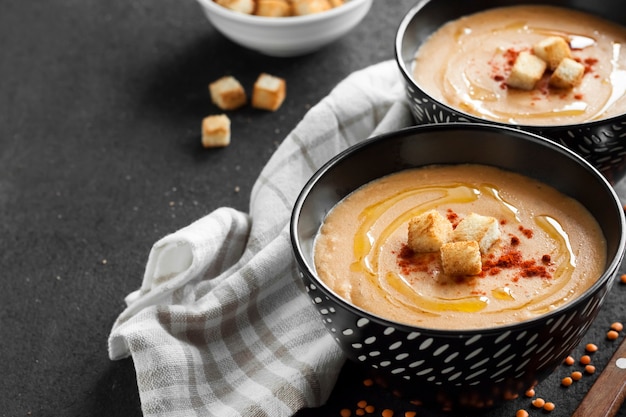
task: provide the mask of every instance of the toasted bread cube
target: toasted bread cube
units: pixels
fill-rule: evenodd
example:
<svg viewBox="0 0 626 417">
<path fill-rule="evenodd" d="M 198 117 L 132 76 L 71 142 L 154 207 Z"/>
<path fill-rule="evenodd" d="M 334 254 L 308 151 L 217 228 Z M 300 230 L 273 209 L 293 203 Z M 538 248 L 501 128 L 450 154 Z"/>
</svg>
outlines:
<svg viewBox="0 0 626 417">
<path fill-rule="evenodd" d="M 433 209 L 423 213 L 411 219 L 408 225 L 408 237 L 407 244 L 410 249 L 417 253 L 428 252 L 437 252 L 443 244 L 449 241 L 451 235 L 453 230 L 452 225 L 446 218 L 437 211 Z"/>
<path fill-rule="evenodd" d="M 329 2 L 332 8 L 338 7 L 344 4 L 346 2 L 343 0 L 329 0 Z"/>
<path fill-rule="evenodd" d="M 224 76 L 209 84 L 209 89 L 212 101 L 222 110 L 234 110 L 245 105 L 247 101 L 247 97 L 244 89 L 238 80 L 232 76 Z"/>
<path fill-rule="evenodd" d="M 535 55 L 543 60 L 547 63 L 550 70 L 555 70 L 563 58 L 571 58 L 571 50 L 567 41 L 563 38 L 559 36 L 550 36 L 536 43 L 533 47 L 533 51 Z"/>
<path fill-rule="evenodd" d="M 271 17 L 283 17 L 292 15 L 292 7 L 290 3 L 286 0 L 257 0 L 257 4 L 255 14 L 260 16 Z"/>
<path fill-rule="evenodd" d="M 550 85 L 559 88 L 567 89 L 572 88 L 580 83 L 584 75 L 585 69 L 584 65 L 570 58 L 564 58 L 552 74 L 549 81 Z"/>
<path fill-rule="evenodd" d="M 294 15 L 305 15 L 323 12 L 328 10 L 332 8 L 328 0 L 292 0 Z"/>
<path fill-rule="evenodd" d="M 222 114 L 220 115 L 211 115 L 204 118 L 202 122 L 202 144 L 205 148 L 218 147 L 224 147 L 230 145 L 231 132 L 230 128 L 231 122 L 227 115 Z"/>
<path fill-rule="evenodd" d="M 453 241 L 476 241 L 479 245 L 481 253 L 486 253 L 489 249 L 501 236 L 501 231 L 497 219 L 493 217 L 480 215 L 475 213 L 470 213 L 459 222 L 453 233 L 452 238 Z"/>
<path fill-rule="evenodd" d="M 213 0 L 218 4 L 234 11 L 246 14 L 253 14 L 255 9 L 255 0 Z"/>
<path fill-rule="evenodd" d="M 282 104 L 286 96 L 286 83 L 284 79 L 264 73 L 261 73 L 257 79 L 253 87 L 252 100 L 252 106 L 259 109 L 274 111 L 278 109 Z"/>
<path fill-rule="evenodd" d="M 527 51 L 523 51 L 519 53 L 506 82 L 511 87 L 526 90 L 533 90 L 536 84 L 542 77 L 547 66 L 546 62 L 540 58 Z"/>
<path fill-rule="evenodd" d="M 482 264 L 479 244 L 475 241 L 459 241 L 446 243 L 441 246 L 440 253 L 441 261 L 444 274 L 451 276 L 476 275 L 480 273 L 482 269 Z"/>
</svg>

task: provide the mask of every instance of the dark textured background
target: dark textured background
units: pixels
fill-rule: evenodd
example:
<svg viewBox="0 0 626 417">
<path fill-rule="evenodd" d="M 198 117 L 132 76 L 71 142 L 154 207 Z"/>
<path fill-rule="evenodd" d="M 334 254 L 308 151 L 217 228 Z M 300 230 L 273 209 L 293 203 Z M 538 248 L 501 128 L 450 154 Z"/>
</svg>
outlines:
<svg viewBox="0 0 626 417">
<path fill-rule="evenodd" d="M 246 211 L 252 183 L 278 144 L 313 105 L 350 72 L 393 57 L 393 41 L 397 25 L 414 0 L 376 1 L 365 21 L 344 39 L 316 53 L 297 58 L 269 58 L 233 45 L 211 27 L 193 0 L 56 0 L 40 1 L 2 0 L 0 16 L 0 260 L 2 280 L 0 296 L 0 410 L 1 416 L 141 416 L 132 360 L 112 362 L 107 357 L 107 339 L 112 323 L 124 307 L 123 296 L 139 287 L 148 252 L 155 241 L 223 205 Z M 206 150 L 200 147 L 199 129 L 202 116 L 218 111 L 210 102 L 206 84 L 226 74 L 233 74 L 245 85 L 251 85 L 261 70 L 287 79 L 289 96 L 279 111 L 272 113 L 245 108 L 231 114 L 233 141 L 226 149 Z M 348 364 L 327 407 L 302 412 L 301 416 L 338 416 L 340 408 L 356 409 L 356 400 L 365 399 L 377 407 L 377 416 L 385 406 L 396 410 L 396 417 L 415 407 L 377 389 L 363 387 L 361 371 Z M 586 339 L 601 346 L 593 361 L 601 369 L 616 346 L 603 336 L 613 320 L 626 321 L 625 302 L 626 286 L 618 284 Z M 569 416 L 597 375 L 588 377 L 568 389 L 559 388 L 559 380 L 572 369 L 560 369 L 537 389 L 540 395 L 558 404 L 553 416 Z M 528 399 L 520 399 L 484 416 L 511 416 L 518 407 L 530 408 Z M 432 415 L 423 409 L 417 415 Z"/>
</svg>

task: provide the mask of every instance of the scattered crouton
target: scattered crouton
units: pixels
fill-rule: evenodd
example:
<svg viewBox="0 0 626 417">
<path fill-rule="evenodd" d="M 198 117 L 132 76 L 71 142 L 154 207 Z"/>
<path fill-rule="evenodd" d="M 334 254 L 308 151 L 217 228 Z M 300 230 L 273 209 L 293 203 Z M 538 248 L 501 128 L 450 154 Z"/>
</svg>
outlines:
<svg viewBox="0 0 626 417">
<path fill-rule="evenodd" d="M 547 66 L 546 62 L 528 51 L 521 51 L 518 55 L 507 79 L 506 83 L 511 87 L 529 91 L 533 89 L 538 81 L 542 78 L 544 72 Z"/>
<path fill-rule="evenodd" d="M 209 84 L 209 89 L 212 101 L 222 110 L 234 110 L 245 105 L 247 101 L 247 97 L 244 89 L 238 80 L 232 76 L 224 76 Z"/>
<path fill-rule="evenodd" d="M 533 47 L 533 51 L 535 55 L 545 61 L 549 69 L 553 71 L 557 68 L 560 62 L 565 58 L 571 58 L 571 50 L 567 41 L 563 38 L 559 36 L 551 36 L 546 38 L 545 38 L 538 42 Z"/>
<path fill-rule="evenodd" d="M 261 73 L 254 84 L 251 105 L 256 108 L 274 111 L 281 106 L 286 96 L 286 83 L 284 79 L 267 74 Z M 247 103 L 247 97 L 244 89 L 237 79 L 231 76 L 224 76 L 208 85 L 212 102 L 223 110 L 234 110 L 241 107 Z M 202 145 L 207 148 L 228 146 L 230 142 L 231 131 L 230 133 L 231 121 L 225 114 L 204 117 L 202 121 Z"/>
<path fill-rule="evenodd" d="M 410 219 L 408 227 L 408 239 L 407 244 L 410 249 L 417 253 L 438 251 L 444 243 L 448 242 L 452 233 L 452 225 L 445 217 L 435 210 L 430 210 Z"/>
<path fill-rule="evenodd" d="M 275 111 L 281 106 L 286 96 L 286 83 L 284 79 L 264 73 L 261 73 L 257 79 L 253 87 L 252 100 L 252 106 L 259 109 Z"/>
<path fill-rule="evenodd" d="M 220 147 L 224 147 L 230 145 L 231 134 L 230 125 L 231 123 L 229 118 L 224 113 L 219 115 L 212 115 L 208 116 L 203 119 L 201 128 L 202 134 L 202 144 L 205 148 Z"/>
<path fill-rule="evenodd" d="M 293 14 L 292 7 L 290 2 L 286 0 L 257 0 L 256 10 L 255 14 L 259 16 L 272 17 L 284 17 L 289 16 Z"/>
<path fill-rule="evenodd" d="M 242 13 L 249 14 L 253 14 L 255 10 L 255 0 L 213 0 L 218 4 L 229 9 Z"/>
<path fill-rule="evenodd" d="M 441 261 L 444 274 L 451 276 L 457 276 L 476 275 L 480 273 L 482 269 L 481 257 L 479 244 L 475 241 L 459 241 L 455 242 L 444 243 L 441 247 L 440 252 Z"/>
<path fill-rule="evenodd" d="M 550 78 L 549 84 L 554 87 L 567 89 L 572 88 L 580 83 L 584 75 L 585 69 L 584 65 L 570 58 L 564 58 L 556 68 Z"/>
<path fill-rule="evenodd" d="M 452 238 L 453 241 L 476 241 L 479 245 L 481 253 L 486 253 L 493 244 L 500 238 L 501 232 L 497 219 L 493 217 L 480 215 L 475 213 L 470 213 L 459 222 L 453 233 Z"/>
</svg>

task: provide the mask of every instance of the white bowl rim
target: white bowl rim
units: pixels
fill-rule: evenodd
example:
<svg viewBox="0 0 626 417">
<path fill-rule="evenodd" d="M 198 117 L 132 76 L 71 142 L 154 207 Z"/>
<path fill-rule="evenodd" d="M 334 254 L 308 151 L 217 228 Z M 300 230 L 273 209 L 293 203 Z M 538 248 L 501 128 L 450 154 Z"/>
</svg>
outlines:
<svg viewBox="0 0 626 417">
<path fill-rule="evenodd" d="M 196 0 L 206 8 L 224 18 L 232 20 L 237 20 L 242 23 L 247 23 L 259 26 L 270 27 L 290 27 L 300 25 L 304 23 L 311 23 L 328 19 L 333 17 L 350 13 L 352 10 L 372 3 L 373 0 L 347 0 L 342 5 L 323 12 L 306 15 L 297 16 L 275 17 L 271 17 L 252 15 L 234 11 L 219 5 L 212 0 Z"/>
</svg>

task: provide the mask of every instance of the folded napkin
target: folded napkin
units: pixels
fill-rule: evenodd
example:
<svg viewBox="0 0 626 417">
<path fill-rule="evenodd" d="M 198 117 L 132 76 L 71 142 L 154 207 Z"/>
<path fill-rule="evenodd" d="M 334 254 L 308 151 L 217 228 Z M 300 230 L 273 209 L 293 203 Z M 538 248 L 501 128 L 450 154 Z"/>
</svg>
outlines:
<svg viewBox="0 0 626 417">
<path fill-rule="evenodd" d="M 334 340 L 325 330 L 321 318 L 306 294 L 298 276 L 289 238 L 289 219 L 294 202 L 305 183 L 318 168 L 343 149 L 373 135 L 408 126 L 412 121 L 399 71 L 394 61 L 385 61 L 351 74 L 309 111 L 278 148 L 262 171 L 251 192 L 249 214 L 222 207 L 156 242 L 149 254 L 141 288 L 126 297 L 127 307 L 113 325 L 109 340 L 109 355 L 112 360 L 132 356 L 144 416 L 264 416 L 275 417 L 292 415 L 301 408 L 321 406 L 329 396 L 345 358 Z"/>
</svg>

